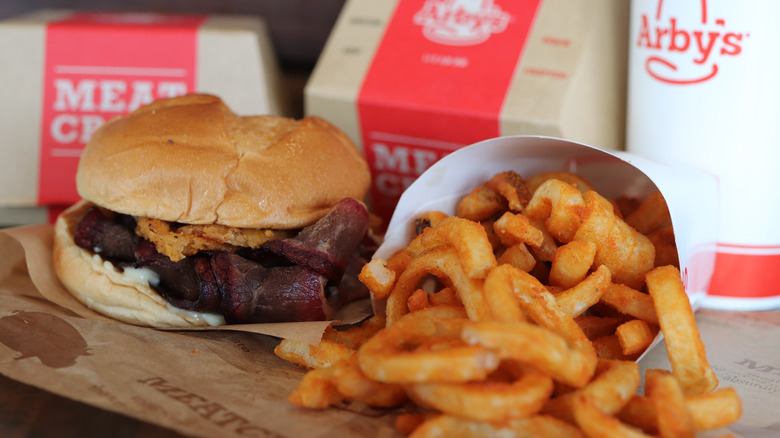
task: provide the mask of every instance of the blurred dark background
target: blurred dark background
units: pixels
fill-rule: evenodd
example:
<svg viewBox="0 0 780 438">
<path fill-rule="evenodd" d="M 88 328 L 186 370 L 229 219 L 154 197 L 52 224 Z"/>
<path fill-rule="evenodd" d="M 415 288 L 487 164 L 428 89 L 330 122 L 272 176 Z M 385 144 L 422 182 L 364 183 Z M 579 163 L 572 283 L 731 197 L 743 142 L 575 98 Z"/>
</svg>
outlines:
<svg viewBox="0 0 780 438">
<path fill-rule="evenodd" d="M 37 9 L 62 9 L 108 11 L 141 11 L 257 15 L 265 18 L 280 62 L 286 71 L 306 71 L 312 68 L 337 17 L 345 0 L 139 0 L 135 1 L 119 0 L 0 0 L 0 18 L 5 18 Z"/>
</svg>

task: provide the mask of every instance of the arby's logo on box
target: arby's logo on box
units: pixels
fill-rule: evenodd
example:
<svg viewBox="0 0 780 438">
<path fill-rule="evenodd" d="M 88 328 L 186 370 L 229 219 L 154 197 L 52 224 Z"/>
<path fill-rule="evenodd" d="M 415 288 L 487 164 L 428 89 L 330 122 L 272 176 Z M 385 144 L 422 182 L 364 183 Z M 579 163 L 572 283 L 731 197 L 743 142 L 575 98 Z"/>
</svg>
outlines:
<svg viewBox="0 0 780 438">
<path fill-rule="evenodd" d="M 179 15 L 144 13 L 74 13 L 62 19 L 49 23 L 46 32 L 46 46 L 38 203 L 42 205 L 69 204 L 78 200 L 75 184 L 75 175 L 82 148 L 97 128 L 110 119 L 127 113 L 158 98 L 175 97 L 195 90 L 196 77 L 197 30 L 206 17 L 195 15 Z"/>
<path fill-rule="evenodd" d="M 724 18 L 720 17 L 717 10 L 710 10 L 708 0 L 699 0 L 698 15 L 689 14 L 681 16 L 664 8 L 664 0 L 658 0 L 655 9 L 652 13 L 642 13 L 638 33 L 635 37 L 635 45 L 647 54 L 644 64 L 647 74 L 659 81 L 670 84 L 684 85 L 705 82 L 715 77 L 719 72 L 721 62 L 726 59 L 737 57 L 743 52 L 743 45 L 749 41 L 750 33 L 744 30 L 732 29 Z"/>
<path fill-rule="evenodd" d="M 421 10 L 414 15 L 414 23 L 421 26 L 425 37 L 434 42 L 441 44 L 458 46 L 479 44 L 490 38 L 491 34 L 502 32 L 506 29 L 512 17 L 492 0 L 426 0 Z"/>
</svg>

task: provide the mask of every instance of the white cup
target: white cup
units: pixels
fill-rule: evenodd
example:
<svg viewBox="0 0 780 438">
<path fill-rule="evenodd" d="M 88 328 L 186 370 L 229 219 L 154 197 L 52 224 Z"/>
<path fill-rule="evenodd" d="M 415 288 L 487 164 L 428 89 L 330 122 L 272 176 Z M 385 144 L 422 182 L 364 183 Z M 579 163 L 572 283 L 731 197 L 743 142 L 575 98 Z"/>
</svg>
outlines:
<svg viewBox="0 0 780 438">
<path fill-rule="evenodd" d="M 780 0 L 676 0 L 631 0 L 627 144 L 627 151 L 664 163 L 685 164 L 713 173 L 719 180 L 719 230 L 714 244 L 717 255 L 715 269 L 704 306 L 740 310 L 756 310 L 780 307 L 780 196 L 775 178 L 780 169 L 780 49 Z"/>
</svg>

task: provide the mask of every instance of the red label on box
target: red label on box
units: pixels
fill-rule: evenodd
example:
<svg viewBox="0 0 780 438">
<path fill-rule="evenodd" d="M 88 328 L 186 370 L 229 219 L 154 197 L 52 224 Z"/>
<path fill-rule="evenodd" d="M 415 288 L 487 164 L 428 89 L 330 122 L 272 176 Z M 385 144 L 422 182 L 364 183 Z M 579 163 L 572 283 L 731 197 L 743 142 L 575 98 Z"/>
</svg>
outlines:
<svg viewBox="0 0 780 438">
<path fill-rule="evenodd" d="M 42 205 L 73 203 L 79 199 L 76 189 L 75 176 L 81 151 L 92 133 L 102 124 L 113 117 L 127 113 L 155 99 L 185 94 L 194 90 L 196 79 L 197 30 L 206 17 L 201 15 L 175 15 L 151 13 L 76 13 L 47 26 L 38 202 Z"/>
<path fill-rule="evenodd" d="M 375 212 L 388 220 L 402 191 L 424 170 L 444 155 L 462 146 L 499 135 L 499 116 L 509 86 L 541 0 L 508 1 L 484 0 L 478 2 L 459 0 L 428 0 L 424 1 L 400 0 L 377 51 L 360 91 L 358 106 L 365 153 L 373 174 L 372 199 Z"/>
<path fill-rule="evenodd" d="M 719 244 L 715 264 L 715 268 L 708 294 L 717 297 L 740 298 L 768 298 L 780 296 L 780 246 L 761 246 L 727 245 Z"/>
</svg>

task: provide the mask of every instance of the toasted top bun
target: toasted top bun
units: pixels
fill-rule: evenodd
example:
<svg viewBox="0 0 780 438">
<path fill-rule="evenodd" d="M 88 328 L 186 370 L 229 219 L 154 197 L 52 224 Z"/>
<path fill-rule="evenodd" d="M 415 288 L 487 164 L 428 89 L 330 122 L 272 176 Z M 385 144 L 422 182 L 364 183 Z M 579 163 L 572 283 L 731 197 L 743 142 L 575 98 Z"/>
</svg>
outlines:
<svg viewBox="0 0 780 438">
<path fill-rule="evenodd" d="M 345 134 L 323 119 L 312 117 L 297 120 L 275 116 L 237 116 L 218 98 L 210 95 L 194 94 L 181 97 L 158 100 L 125 116 L 111 120 L 97 130 L 83 151 L 77 173 L 77 188 L 81 197 L 103 207 L 122 213 L 190 224 L 219 224 L 236 227 L 290 229 L 309 225 L 321 217 L 342 198 L 364 199 L 370 183 L 370 176 L 367 164 L 356 147 Z"/>
</svg>

